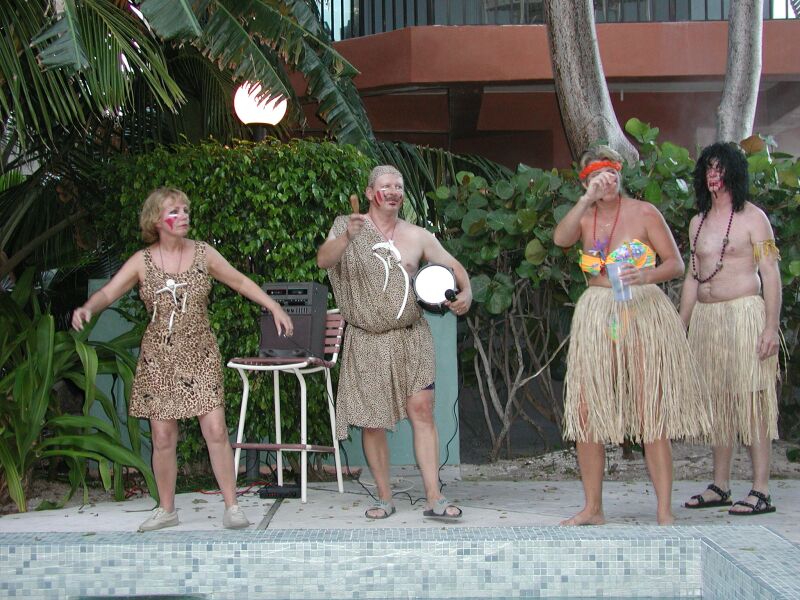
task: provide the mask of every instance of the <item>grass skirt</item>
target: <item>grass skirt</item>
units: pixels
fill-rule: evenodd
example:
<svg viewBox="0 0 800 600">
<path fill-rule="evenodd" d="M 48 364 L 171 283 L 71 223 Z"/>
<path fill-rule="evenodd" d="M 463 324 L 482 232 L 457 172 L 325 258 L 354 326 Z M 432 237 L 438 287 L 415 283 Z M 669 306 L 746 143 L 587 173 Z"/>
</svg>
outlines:
<svg viewBox="0 0 800 600">
<path fill-rule="evenodd" d="M 649 443 L 661 438 L 704 440 L 710 431 L 709 402 L 704 400 L 682 323 L 674 306 L 657 285 L 633 286 L 633 299 L 625 303 L 615 302 L 611 288 L 589 286 L 577 303 L 572 323 L 565 387 L 564 439 L 583 442 L 622 443 L 626 437 L 637 443 Z"/>
<path fill-rule="evenodd" d="M 755 295 L 717 303 L 695 303 L 689 329 L 689 342 L 696 358 L 698 369 L 713 408 L 711 443 L 715 445 L 731 446 L 738 440 L 746 446 L 758 439 L 759 431 L 753 424 L 764 423 L 769 440 L 778 438 L 777 424 L 778 414 L 776 383 L 778 356 L 774 355 L 762 361 L 757 356 L 756 343 L 764 327 L 765 313 L 763 298 Z"/>
</svg>

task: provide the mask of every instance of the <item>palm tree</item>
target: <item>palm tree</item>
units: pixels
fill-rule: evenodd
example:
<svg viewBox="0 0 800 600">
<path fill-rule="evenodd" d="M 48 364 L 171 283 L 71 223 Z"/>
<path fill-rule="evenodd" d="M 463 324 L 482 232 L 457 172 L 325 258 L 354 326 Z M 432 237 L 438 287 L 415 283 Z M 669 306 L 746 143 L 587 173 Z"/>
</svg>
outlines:
<svg viewBox="0 0 800 600">
<path fill-rule="evenodd" d="M 204 76 L 228 83 L 247 81 L 259 82 L 266 95 L 281 95 L 293 102 L 295 119 L 300 119 L 299 104 L 286 69 L 301 73 L 308 82 L 308 94 L 319 104 L 319 113 L 339 141 L 361 145 L 371 143 L 372 133 L 351 80 L 358 71 L 331 47 L 318 19 L 315 3 L 302 0 L 145 0 L 137 6 L 126 0 L 6 0 L 0 7 L 0 25 L 5 33 L 0 38 L 0 119 L 5 130 L 12 126 L 20 143 L 26 143 L 31 135 L 52 138 L 56 128 L 82 128 L 91 116 L 104 118 L 121 116 L 143 106 L 137 102 L 137 90 L 146 93 L 149 110 L 177 112 L 188 100 L 169 59 L 182 49 L 190 49 L 206 62 Z M 216 96 L 212 107 L 207 107 L 218 120 L 221 112 L 230 112 L 230 97 L 222 104 Z M 216 68 L 213 76 L 208 67 Z"/>
<path fill-rule="evenodd" d="M 319 114 L 337 140 L 374 152 L 374 137 L 352 79 L 357 70 L 331 47 L 312 0 L 144 0 L 139 3 L 119 0 L 6 0 L 0 3 L 0 163 L 0 174 L 16 169 L 29 175 L 26 180 L 0 194 L 0 250 L 9 257 L 0 263 L 0 279 L 36 251 L 39 264 L 73 263 L 76 259 L 74 223 L 82 218 L 93 195 L 93 169 L 102 168 L 109 153 L 146 148 L 153 143 L 212 137 L 224 141 L 249 134 L 231 113 L 234 86 L 243 81 L 259 82 L 266 95 L 287 97 L 292 107 L 288 127 L 303 124 L 299 100 L 290 81 L 290 72 L 302 73 L 307 83 L 307 95 L 317 102 Z"/>
</svg>

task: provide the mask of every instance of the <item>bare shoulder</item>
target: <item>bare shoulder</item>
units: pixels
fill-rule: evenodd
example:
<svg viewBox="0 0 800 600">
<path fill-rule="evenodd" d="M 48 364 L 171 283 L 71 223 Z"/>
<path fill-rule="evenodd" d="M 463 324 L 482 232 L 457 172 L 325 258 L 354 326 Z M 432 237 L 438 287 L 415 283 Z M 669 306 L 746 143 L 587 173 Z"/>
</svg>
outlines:
<svg viewBox="0 0 800 600">
<path fill-rule="evenodd" d="M 760 208 L 748 201 L 745 204 L 741 212 L 734 217 L 739 219 L 744 222 L 749 230 L 755 234 L 764 234 L 768 233 L 771 237 L 772 231 L 772 226 L 765 212 Z"/>
<path fill-rule="evenodd" d="M 435 239 L 435 237 L 432 233 L 421 227 L 401 219 L 398 221 L 398 225 L 401 225 L 405 235 L 412 237 L 420 241 L 424 240 Z"/>
<path fill-rule="evenodd" d="M 631 212 L 638 217 L 644 220 L 654 220 L 660 222 L 663 220 L 663 216 L 656 206 L 649 202 L 626 197 L 626 202 Z"/>
<path fill-rule="evenodd" d="M 148 248 L 146 249 L 141 249 L 137 251 L 132 255 L 128 259 L 125 264 L 130 266 L 139 270 L 140 267 L 143 268 L 145 264 L 145 251 L 152 249 Z"/>
</svg>

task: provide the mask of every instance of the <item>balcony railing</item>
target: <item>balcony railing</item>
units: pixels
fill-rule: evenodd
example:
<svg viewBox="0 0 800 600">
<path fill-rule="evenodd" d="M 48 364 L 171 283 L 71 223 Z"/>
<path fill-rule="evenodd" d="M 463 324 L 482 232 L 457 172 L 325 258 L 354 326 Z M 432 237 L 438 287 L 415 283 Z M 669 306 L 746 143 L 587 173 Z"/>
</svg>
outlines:
<svg viewBox="0 0 800 600">
<path fill-rule="evenodd" d="M 410 26 L 439 25 L 481 25 L 540 24 L 544 22 L 542 0 L 316 0 L 322 20 L 335 41 L 391 31 Z M 596 23 L 609 23 L 700 21 L 727 20 L 731 0 L 594 0 Z M 794 19 L 800 0 L 764 0 L 764 19 Z"/>
</svg>

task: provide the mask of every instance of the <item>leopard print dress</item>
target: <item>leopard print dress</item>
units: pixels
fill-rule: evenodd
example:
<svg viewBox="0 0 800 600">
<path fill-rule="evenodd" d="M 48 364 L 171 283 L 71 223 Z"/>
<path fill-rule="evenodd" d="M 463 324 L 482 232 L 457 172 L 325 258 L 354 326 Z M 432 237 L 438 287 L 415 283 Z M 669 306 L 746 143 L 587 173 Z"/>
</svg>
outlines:
<svg viewBox="0 0 800 600">
<path fill-rule="evenodd" d="M 207 266 L 206 244 L 195 241 L 194 259 L 190 267 L 182 273 L 165 273 L 155 263 L 149 249 L 144 250 L 146 272 L 139 293 L 151 318 L 142 340 L 140 355 L 134 380 L 129 411 L 130 416 L 161 420 L 182 419 L 206 414 L 223 404 L 222 361 L 217 342 L 211 330 L 207 309 L 208 298 L 211 288 L 211 280 Z"/>
</svg>

